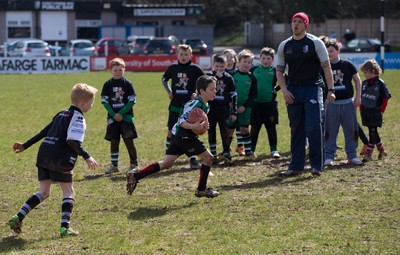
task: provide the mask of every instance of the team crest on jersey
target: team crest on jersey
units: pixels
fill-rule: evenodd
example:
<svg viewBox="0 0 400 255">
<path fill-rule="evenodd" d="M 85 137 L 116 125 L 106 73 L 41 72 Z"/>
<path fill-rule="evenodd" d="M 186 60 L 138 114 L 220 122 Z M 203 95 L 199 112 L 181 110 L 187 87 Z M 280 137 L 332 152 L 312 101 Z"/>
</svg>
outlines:
<svg viewBox="0 0 400 255">
<path fill-rule="evenodd" d="M 309 48 L 308 45 L 305 45 L 303 48 L 303 53 L 308 53 L 309 52 Z"/>
</svg>

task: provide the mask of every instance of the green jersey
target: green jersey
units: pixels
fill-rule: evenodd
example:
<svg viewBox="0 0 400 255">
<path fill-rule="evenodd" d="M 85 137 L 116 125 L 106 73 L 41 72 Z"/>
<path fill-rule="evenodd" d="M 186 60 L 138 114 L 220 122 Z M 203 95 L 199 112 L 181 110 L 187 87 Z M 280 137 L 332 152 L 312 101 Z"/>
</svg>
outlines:
<svg viewBox="0 0 400 255">
<path fill-rule="evenodd" d="M 251 69 L 251 71 L 256 78 L 257 80 L 257 96 L 254 100 L 254 102 L 264 103 L 274 101 L 274 89 L 277 83 L 276 72 L 275 68 L 271 66 L 269 67 L 258 66 Z"/>
<path fill-rule="evenodd" d="M 237 92 L 237 106 L 238 108 L 242 106 L 246 107 L 251 107 L 254 99 L 257 95 L 257 81 L 255 76 L 249 72 L 245 73 L 241 72 L 237 70 L 233 73 L 232 77 L 234 78 L 235 85 Z"/>
</svg>

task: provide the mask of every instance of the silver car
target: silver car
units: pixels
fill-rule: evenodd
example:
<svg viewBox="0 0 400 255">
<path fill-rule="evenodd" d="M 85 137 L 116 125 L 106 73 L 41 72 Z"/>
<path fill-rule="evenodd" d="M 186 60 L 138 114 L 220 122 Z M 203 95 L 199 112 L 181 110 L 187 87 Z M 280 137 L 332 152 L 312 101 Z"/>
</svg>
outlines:
<svg viewBox="0 0 400 255">
<path fill-rule="evenodd" d="M 36 39 L 21 39 L 23 40 L 18 40 L 18 42 L 16 43 L 14 48 L 9 52 L 9 56 L 12 57 L 50 57 L 51 55 L 50 50 L 48 46 L 48 43 L 42 40 Z"/>
<path fill-rule="evenodd" d="M 92 41 L 84 39 L 77 39 L 75 40 L 71 40 L 67 43 L 66 47 L 61 50 L 61 55 L 64 56 L 97 56 L 97 50 Z"/>
</svg>

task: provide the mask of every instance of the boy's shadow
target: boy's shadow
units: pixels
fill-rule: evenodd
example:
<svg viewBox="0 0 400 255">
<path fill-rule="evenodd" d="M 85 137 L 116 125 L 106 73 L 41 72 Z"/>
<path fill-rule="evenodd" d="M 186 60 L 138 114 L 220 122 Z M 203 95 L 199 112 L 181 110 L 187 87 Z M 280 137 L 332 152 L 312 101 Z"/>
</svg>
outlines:
<svg viewBox="0 0 400 255">
<path fill-rule="evenodd" d="M 137 208 L 128 215 L 128 219 L 133 220 L 142 220 L 151 218 L 160 217 L 168 213 L 169 212 L 183 209 L 188 208 L 196 204 L 195 202 L 189 202 L 191 203 L 185 205 L 179 206 L 156 207 L 151 208 L 147 207 L 141 207 Z"/>
<path fill-rule="evenodd" d="M 18 250 L 23 250 L 25 245 L 29 243 L 25 240 L 16 235 L 12 235 L 14 236 L 10 236 L 3 238 L 0 239 L 0 253 L 13 251 Z"/>
</svg>

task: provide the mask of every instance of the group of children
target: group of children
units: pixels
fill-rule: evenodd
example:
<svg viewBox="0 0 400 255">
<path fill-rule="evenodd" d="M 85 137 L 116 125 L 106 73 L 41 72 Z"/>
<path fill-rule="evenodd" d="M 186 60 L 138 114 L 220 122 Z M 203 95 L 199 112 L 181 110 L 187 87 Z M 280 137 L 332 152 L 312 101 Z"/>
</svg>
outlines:
<svg viewBox="0 0 400 255">
<path fill-rule="evenodd" d="M 213 198 L 220 194 L 206 185 L 211 167 L 217 156 L 216 126 L 219 125 L 223 150 L 220 156 L 228 166 L 232 164 L 231 147 L 233 134 L 236 130 L 239 148 L 240 153 L 250 159 L 254 158 L 260 130 L 264 124 L 268 135 L 271 154 L 275 159 L 280 157 L 277 147 L 278 108 L 276 99 L 277 83 L 275 69 L 272 65 L 274 58 L 274 50 L 270 48 L 263 48 L 260 53 L 260 66 L 252 67 L 254 56 L 249 50 L 243 50 L 238 55 L 232 50 L 227 50 L 213 57 L 213 70 L 206 74 L 200 67 L 192 63 L 190 59 L 192 55 L 191 46 L 181 45 L 177 49 L 178 63 L 171 65 L 161 79 L 170 99 L 165 159 L 153 163 L 138 171 L 137 152 L 133 141 L 137 136 L 134 120 L 133 107 L 136 101 L 136 94 L 131 82 L 124 77 L 125 65 L 123 59 L 117 58 L 110 61 L 109 66 L 112 77 L 105 82 L 101 94 L 101 101 L 107 112 L 107 128 L 105 137 L 110 143 L 111 166 L 107 168 L 106 173 L 118 172 L 119 143 L 121 136 L 126 146 L 130 159 L 130 167 L 126 170 L 127 182 L 127 193 L 131 195 L 142 178 L 168 168 L 184 153 L 191 158 L 191 167 L 201 169 L 195 196 Z M 97 89 L 86 84 L 80 83 L 74 86 L 71 93 L 71 105 L 67 110 L 59 112 L 43 130 L 24 143 L 15 142 L 12 149 L 18 154 L 44 138 L 39 150 L 37 159 L 39 190 L 24 203 L 19 212 L 8 221 L 8 225 L 17 233 L 21 232 L 22 223 L 26 215 L 49 196 L 52 182 L 59 182 L 63 194 L 61 224 L 60 232 L 61 236 L 78 235 L 69 225 L 74 203 L 73 169 L 78 156 L 82 156 L 91 170 L 98 167 L 97 163 L 82 146 L 86 128 L 84 114 L 92 107 Z M 367 154 L 370 159 L 375 144 L 380 152 L 379 157 L 383 157 L 384 149 L 377 130 L 382 124 L 382 116 L 390 96 L 384 83 L 379 77 L 380 69 L 376 62 L 370 60 L 361 67 L 366 79 L 362 84 L 362 99 L 361 110 L 362 124 L 369 127 L 370 137 Z M 193 131 L 202 129 L 208 124 L 200 120 L 195 123 L 189 123 L 188 119 L 189 113 L 195 108 L 199 108 L 209 114 L 208 149 Z M 202 164 L 199 168 L 194 156 L 202 158 Z"/>
</svg>

